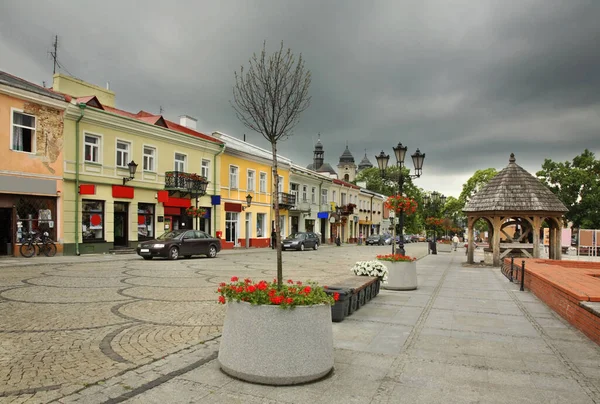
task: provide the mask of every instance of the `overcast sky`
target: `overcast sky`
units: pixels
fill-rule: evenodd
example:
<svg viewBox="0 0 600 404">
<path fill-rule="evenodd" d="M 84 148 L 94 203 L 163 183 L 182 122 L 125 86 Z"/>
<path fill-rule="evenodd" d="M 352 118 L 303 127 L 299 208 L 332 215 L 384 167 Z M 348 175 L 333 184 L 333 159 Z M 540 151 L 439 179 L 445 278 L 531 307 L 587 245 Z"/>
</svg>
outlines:
<svg viewBox="0 0 600 404">
<path fill-rule="evenodd" d="M 199 118 L 199 130 L 209 133 L 218 130 L 266 147 L 263 137 L 240 125 L 230 105 L 235 71 L 266 43 L 269 50 L 277 49 L 281 41 L 303 57 L 312 74 L 311 103 L 290 139 L 280 144 L 281 153 L 304 167 L 311 162 L 316 135 L 320 132 L 327 162 L 335 167 L 347 143 L 358 164 L 366 152 L 373 165 L 381 149 L 393 156 L 392 147 L 402 141 L 412 154 L 418 147 L 426 156 L 422 177 L 415 182 L 424 189 L 458 197 L 463 183 L 478 169 L 506 167 L 511 151 L 516 155 L 517 163 L 535 175 L 546 157 L 556 161 L 570 160 L 587 148 L 600 155 L 600 0 L 529 0 L 259 1 L 115 1 L 1 0 L 0 5 L 0 69 L 37 83 L 51 83 L 52 63 L 48 54 L 55 34 L 59 36 L 58 57 L 64 72 L 100 86 L 109 82 L 119 108 L 135 112 L 143 109 L 157 114 L 162 105 L 165 118 L 177 121 L 181 113 Z"/>
</svg>

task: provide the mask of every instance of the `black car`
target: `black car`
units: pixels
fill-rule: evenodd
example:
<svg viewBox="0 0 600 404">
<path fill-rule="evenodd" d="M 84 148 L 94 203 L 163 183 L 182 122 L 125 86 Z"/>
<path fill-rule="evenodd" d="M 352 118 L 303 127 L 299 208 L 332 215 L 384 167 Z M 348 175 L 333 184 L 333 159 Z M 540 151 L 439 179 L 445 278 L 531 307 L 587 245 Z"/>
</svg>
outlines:
<svg viewBox="0 0 600 404">
<path fill-rule="evenodd" d="M 165 257 L 169 259 L 174 260 L 181 256 L 188 258 L 194 255 L 205 255 L 213 259 L 221 249 L 221 243 L 220 239 L 211 236 L 203 231 L 195 230 L 175 230 L 163 234 L 154 240 L 150 240 L 139 243 L 137 247 L 137 254 L 148 260 L 154 257 Z"/>
<path fill-rule="evenodd" d="M 365 244 L 370 245 L 384 245 L 385 243 L 386 237 L 383 235 L 371 235 L 369 236 L 368 236 L 365 242 Z"/>
<path fill-rule="evenodd" d="M 319 246 L 319 240 L 318 236 L 314 233 L 310 232 L 297 232 L 292 234 L 282 241 L 282 250 L 291 249 L 295 249 L 303 252 L 306 248 L 312 248 L 315 250 L 317 250 Z"/>
</svg>

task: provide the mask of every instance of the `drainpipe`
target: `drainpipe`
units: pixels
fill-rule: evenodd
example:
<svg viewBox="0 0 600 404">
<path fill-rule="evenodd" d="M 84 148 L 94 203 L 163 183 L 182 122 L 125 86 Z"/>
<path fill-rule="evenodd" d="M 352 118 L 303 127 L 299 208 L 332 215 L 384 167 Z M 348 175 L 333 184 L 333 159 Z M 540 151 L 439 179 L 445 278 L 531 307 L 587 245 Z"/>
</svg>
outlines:
<svg viewBox="0 0 600 404">
<path fill-rule="evenodd" d="M 225 152 L 225 144 L 220 144 L 221 150 L 216 153 L 213 157 L 213 168 L 214 166 L 213 173 L 213 195 L 217 195 L 216 178 L 217 173 L 216 172 L 216 157 Z M 217 228 L 216 221 L 216 210 L 214 207 L 217 205 L 212 205 L 213 207 L 212 212 L 213 210 L 213 218 L 214 228 L 213 233 L 214 231 L 214 235 L 216 238 L 216 226 Z"/>
<path fill-rule="evenodd" d="M 368 229 L 372 231 L 373 227 L 373 201 L 374 195 L 371 196 L 370 209 L 370 213 L 371 229 Z"/>
<path fill-rule="evenodd" d="M 80 143 L 79 124 L 83 117 L 86 104 L 81 103 L 77 105 L 80 109 L 80 115 L 76 121 L 75 136 L 76 134 L 75 145 L 76 150 L 75 161 L 75 228 L 75 252 L 76 256 L 80 256 L 79 245 L 79 182 L 80 160 Z"/>
<path fill-rule="evenodd" d="M 318 207 L 317 213 L 318 213 L 319 212 L 321 207 L 322 189 L 322 185 L 324 181 L 321 181 L 319 185 L 319 193 L 317 197 Z M 319 219 L 317 214 L 317 222 L 318 224 L 319 233 L 321 233 L 321 222 L 319 222 L 323 219 Z M 320 242 L 324 244 L 326 239 L 325 234 L 321 234 L 321 238 Z"/>
</svg>

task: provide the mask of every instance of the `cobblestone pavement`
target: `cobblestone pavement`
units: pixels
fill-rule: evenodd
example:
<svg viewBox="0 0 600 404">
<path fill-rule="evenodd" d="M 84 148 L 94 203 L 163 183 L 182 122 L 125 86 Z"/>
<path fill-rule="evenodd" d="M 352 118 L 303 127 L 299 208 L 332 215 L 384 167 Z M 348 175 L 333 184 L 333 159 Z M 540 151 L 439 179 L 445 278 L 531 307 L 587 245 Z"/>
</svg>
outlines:
<svg viewBox="0 0 600 404">
<path fill-rule="evenodd" d="M 185 352 L 188 358 L 196 358 L 196 365 L 217 352 L 213 341 L 220 336 L 225 307 L 216 303 L 216 285 L 235 275 L 257 279 L 273 279 L 276 275 L 276 253 L 269 249 L 248 250 L 224 251 L 216 259 L 198 258 L 174 261 L 160 260 L 145 261 L 136 256 L 90 256 L 0 260 L 0 403 L 49 402 L 75 393 L 89 386 L 137 370 L 150 380 L 164 374 L 163 358 L 172 354 Z M 337 278 L 350 275 L 349 268 L 358 260 L 374 259 L 376 254 L 389 252 L 390 247 L 343 246 L 338 248 L 327 246 L 316 251 L 284 252 L 284 275 L 286 279 L 314 280 L 326 285 Z M 426 243 L 407 245 L 407 253 L 422 256 L 426 254 Z M 126 389 L 126 384 L 121 383 L 116 389 Z"/>
</svg>

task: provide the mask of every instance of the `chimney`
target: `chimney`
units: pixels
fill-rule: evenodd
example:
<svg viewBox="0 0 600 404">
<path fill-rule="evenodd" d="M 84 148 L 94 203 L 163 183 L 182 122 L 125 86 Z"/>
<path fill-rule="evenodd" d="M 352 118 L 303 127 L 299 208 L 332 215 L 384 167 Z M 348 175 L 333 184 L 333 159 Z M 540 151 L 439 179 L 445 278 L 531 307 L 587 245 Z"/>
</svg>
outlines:
<svg viewBox="0 0 600 404">
<path fill-rule="evenodd" d="M 193 130 L 196 130 L 197 124 L 197 119 L 194 118 L 186 115 L 182 115 L 178 118 L 180 118 L 180 125 Z"/>
</svg>

